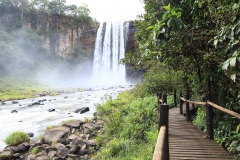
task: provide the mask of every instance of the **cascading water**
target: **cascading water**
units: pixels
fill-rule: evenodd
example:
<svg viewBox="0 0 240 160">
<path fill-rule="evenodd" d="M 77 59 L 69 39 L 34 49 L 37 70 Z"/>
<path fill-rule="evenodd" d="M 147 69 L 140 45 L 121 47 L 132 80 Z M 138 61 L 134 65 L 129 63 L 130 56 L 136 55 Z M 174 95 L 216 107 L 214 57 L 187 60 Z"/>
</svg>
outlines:
<svg viewBox="0 0 240 160">
<path fill-rule="evenodd" d="M 115 85 L 126 84 L 125 74 L 125 65 L 121 64 L 119 64 L 120 59 L 124 58 L 125 56 L 125 48 L 127 40 L 129 27 L 129 22 L 106 22 L 101 24 L 98 30 L 97 35 L 95 46 L 93 65 L 93 76 L 98 85 Z"/>
</svg>

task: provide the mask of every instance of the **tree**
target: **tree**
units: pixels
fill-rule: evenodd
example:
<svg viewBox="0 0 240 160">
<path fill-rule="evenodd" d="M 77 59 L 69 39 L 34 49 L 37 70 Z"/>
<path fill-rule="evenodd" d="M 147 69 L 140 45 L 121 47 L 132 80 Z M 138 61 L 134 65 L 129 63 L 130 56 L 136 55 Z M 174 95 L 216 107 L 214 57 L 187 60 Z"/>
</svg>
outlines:
<svg viewBox="0 0 240 160">
<path fill-rule="evenodd" d="M 60 14 L 64 15 L 66 10 L 66 0 L 52 0 L 54 1 L 50 1 L 48 4 L 48 9 L 50 13 L 55 14 Z"/>
<path fill-rule="evenodd" d="M 143 20 L 135 22 L 141 31 L 136 36 L 140 46 L 142 57 L 141 63 L 150 58 L 155 59 L 163 63 L 177 71 L 179 70 L 183 71 L 185 80 L 185 85 L 189 86 L 195 95 L 194 96 L 199 97 L 208 91 L 212 93 L 212 101 L 217 103 L 233 111 L 240 112 L 239 99 L 240 101 L 240 82 L 239 78 L 240 74 L 240 69 L 239 65 L 240 59 L 240 2 L 236 0 L 221 0 L 217 1 L 209 0 L 205 0 L 191 1 L 187 0 L 175 1 L 178 3 L 173 3 L 173 1 L 164 1 L 144 0 L 146 13 L 139 17 Z M 226 130 L 221 134 L 220 139 L 227 135 L 227 132 L 234 130 L 238 122 L 234 121 L 229 117 L 217 112 L 215 118 L 215 126 L 219 125 L 224 128 L 223 124 L 228 124 L 228 131 Z M 227 145 L 234 145 L 230 141 Z M 219 123 L 224 119 L 225 123 Z M 231 146 L 224 146 L 232 148 Z"/>
<path fill-rule="evenodd" d="M 21 21 L 23 25 L 23 15 L 25 8 L 26 10 L 29 4 L 29 1 L 27 0 L 10 0 L 14 7 L 15 6 L 17 8 L 21 9 Z"/>
<path fill-rule="evenodd" d="M 90 16 L 90 11 L 87 5 L 88 4 L 84 4 L 81 6 L 79 6 L 74 14 L 75 18 L 80 21 L 83 22 L 92 22 L 93 20 Z"/>
<path fill-rule="evenodd" d="M 36 11 L 44 12 L 48 12 L 48 7 L 49 1 L 47 0 L 32 0 L 30 4 L 31 10 Z"/>
</svg>

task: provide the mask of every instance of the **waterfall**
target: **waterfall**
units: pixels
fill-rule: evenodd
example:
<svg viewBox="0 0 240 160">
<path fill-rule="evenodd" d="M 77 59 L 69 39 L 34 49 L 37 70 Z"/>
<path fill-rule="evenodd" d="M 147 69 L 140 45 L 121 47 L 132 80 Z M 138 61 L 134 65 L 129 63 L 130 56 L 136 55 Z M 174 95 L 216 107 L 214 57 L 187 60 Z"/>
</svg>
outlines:
<svg viewBox="0 0 240 160">
<path fill-rule="evenodd" d="M 118 85 L 126 83 L 125 77 L 126 73 L 125 69 L 125 65 L 121 64 L 119 64 L 120 59 L 124 58 L 125 56 L 125 48 L 127 41 L 129 26 L 129 22 L 107 22 L 100 24 L 100 26 L 98 29 L 95 45 L 93 64 L 93 76 L 99 85 L 106 85 L 104 84 L 113 85 Z"/>
</svg>

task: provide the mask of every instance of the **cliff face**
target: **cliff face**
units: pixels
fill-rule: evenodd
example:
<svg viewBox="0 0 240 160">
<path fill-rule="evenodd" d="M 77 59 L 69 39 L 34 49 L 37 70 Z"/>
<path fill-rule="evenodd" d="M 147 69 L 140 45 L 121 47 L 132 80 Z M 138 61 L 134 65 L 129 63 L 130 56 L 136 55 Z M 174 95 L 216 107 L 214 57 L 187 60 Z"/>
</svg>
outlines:
<svg viewBox="0 0 240 160">
<path fill-rule="evenodd" d="M 92 24 L 88 26 L 83 26 L 80 24 L 76 24 L 70 21 L 65 17 L 53 16 L 48 18 L 48 22 L 43 24 L 46 24 L 50 34 L 44 36 L 45 40 L 44 44 L 43 45 L 44 47 L 49 53 L 56 54 L 64 58 L 68 59 L 75 58 L 71 54 L 70 48 L 73 46 L 78 46 L 82 48 L 83 52 L 88 58 L 89 59 L 93 59 L 95 44 L 97 33 L 98 28 L 100 24 L 98 23 Z M 135 52 L 139 51 L 138 50 L 138 46 L 134 37 L 136 31 L 137 31 L 135 27 L 134 26 L 134 22 L 130 20 L 129 25 L 129 32 L 127 40 L 126 49 L 126 53 L 130 51 Z M 41 23 L 37 25 L 37 30 L 42 30 L 40 29 L 44 26 L 40 25 L 43 23 Z"/>
<path fill-rule="evenodd" d="M 135 38 L 135 34 L 137 31 L 137 30 L 134 25 L 134 21 L 129 21 L 129 32 L 127 41 L 126 46 L 126 53 L 131 51 L 132 52 L 137 52 L 139 51 L 139 47 Z"/>
<path fill-rule="evenodd" d="M 100 24 L 99 23 L 95 23 L 88 25 L 84 25 L 68 17 L 59 15 L 37 14 L 35 15 L 31 15 L 32 18 L 27 19 L 31 19 L 29 27 L 36 29 L 43 37 L 44 41 L 43 46 L 47 51 L 48 53 L 57 55 L 62 57 L 65 59 L 71 59 L 75 58 L 71 51 L 71 46 L 77 46 L 82 49 L 83 54 L 87 56 L 88 59 L 93 59 L 95 44 L 97 33 L 98 28 Z M 126 53 L 130 51 L 134 52 L 138 52 L 138 46 L 134 37 L 135 32 L 137 31 L 134 26 L 134 22 L 130 20 L 129 25 L 129 32 L 127 40 L 126 49 Z"/>
<path fill-rule="evenodd" d="M 38 14 L 34 16 L 30 22 L 30 27 L 36 29 L 43 37 L 44 41 L 43 46 L 47 51 L 48 53 L 55 54 L 62 57 L 66 59 L 70 59 L 75 57 L 71 53 L 71 47 L 73 46 L 77 46 L 82 49 L 84 56 L 85 54 L 88 58 L 92 58 L 94 51 L 96 35 L 97 35 L 97 30 L 99 25 L 98 23 L 94 23 L 90 25 L 84 25 L 79 22 L 76 21 L 71 18 L 65 16 L 57 15 Z"/>
</svg>

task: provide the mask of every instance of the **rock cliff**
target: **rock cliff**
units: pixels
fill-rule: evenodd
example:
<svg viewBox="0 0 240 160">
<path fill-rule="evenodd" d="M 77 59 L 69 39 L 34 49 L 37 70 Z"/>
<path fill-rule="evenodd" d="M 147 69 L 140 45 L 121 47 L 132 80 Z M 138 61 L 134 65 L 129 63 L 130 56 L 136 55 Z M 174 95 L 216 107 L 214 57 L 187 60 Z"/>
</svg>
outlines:
<svg viewBox="0 0 240 160">
<path fill-rule="evenodd" d="M 30 15 L 34 18 L 30 21 L 29 27 L 36 29 L 40 34 L 42 34 L 44 41 L 43 46 L 47 51 L 49 53 L 58 55 L 66 59 L 69 59 L 74 58 L 74 55 L 71 55 L 71 47 L 73 46 L 77 46 L 83 50 L 83 54 L 87 56 L 88 58 L 92 58 L 93 53 L 94 51 L 96 35 L 97 35 L 97 30 L 99 26 L 99 23 L 85 24 L 82 23 L 77 21 L 70 17 L 59 15 L 38 14 L 34 15 Z"/>
<path fill-rule="evenodd" d="M 129 21 L 129 30 L 128 39 L 126 45 L 126 53 L 131 51 L 132 52 L 139 52 L 139 47 L 135 38 L 135 34 L 137 31 L 137 29 L 134 25 L 134 21 Z"/>
</svg>

